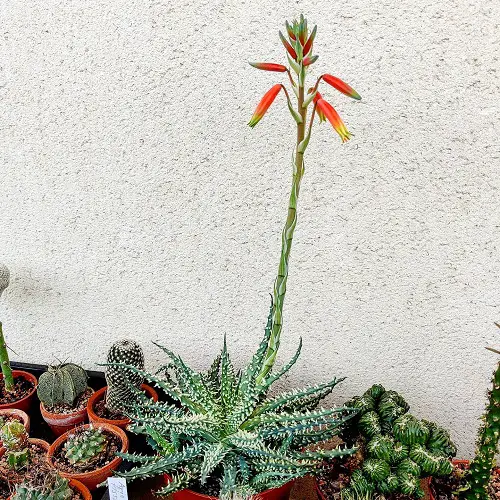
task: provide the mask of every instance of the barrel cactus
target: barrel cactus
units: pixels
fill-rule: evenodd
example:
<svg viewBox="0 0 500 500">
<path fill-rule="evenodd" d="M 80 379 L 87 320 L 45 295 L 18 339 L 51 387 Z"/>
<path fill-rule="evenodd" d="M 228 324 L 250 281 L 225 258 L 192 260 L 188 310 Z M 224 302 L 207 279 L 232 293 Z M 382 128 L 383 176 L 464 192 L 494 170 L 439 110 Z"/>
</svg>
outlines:
<svg viewBox="0 0 500 500">
<path fill-rule="evenodd" d="M 106 437 L 100 428 L 90 427 L 84 430 L 77 431 L 69 436 L 64 446 L 64 455 L 71 464 L 77 468 L 86 468 L 97 460 L 105 450 L 107 445 Z"/>
<path fill-rule="evenodd" d="M 87 388 L 87 381 L 88 379 L 86 371 L 81 367 L 72 363 L 67 363 L 56 366 L 49 366 L 47 371 L 40 376 L 38 384 L 37 393 L 40 400 L 45 406 L 49 408 L 58 405 L 67 405 L 72 407 L 77 399 L 84 393 Z"/>
<path fill-rule="evenodd" d="M 74 497 L 74 493 L 69 484 L 69 480 L 60 476 L 54 472 L 48 471 L 44 476 L 43 485 L 33 484 L 29 482 L 17 485 L 14 493 L 11 499 L 14 500 L 70 500 Z"/>
<path fill-rule="evenodd" d="M 346 440 L 361 437 L 365 450 L 365 459 L 361 468 L 353 473 L 349 486 L 342 491 L 342 499 L 363 498 L 372 495 L 402 494 L 419 498 L 425 495 L 420 486 L 420 479 L 424 477 L 449 475 L 453 470 L 449 458 L 455 455 L 456 449 L 445 430 L 433 423 L 418 419 L 409 413 L 409 405 L 396 391 L 386 391 L 381 385 L 375 385 L 359 397 L 354 398 L 345 405 L 360 410 L 343 434 Z"/>
<path fill-rule="evenodd" d="M 136 342 L 129 340 L 121 340 L 112 345 L 107 355 L 106 378 L 107 383 L 106 402 L 106 408 L 113 413 L 123 413 L 126 409 L 136 398 L 136 392 L 140 387 L 143 382 L 144 377 L 137 373 L 118 365 L 127 365 L 136 367 L 139 370 L 144 370 L 144 355 L 141 346 Z"/>
<path fill-rule="evenodd" d="M 3 425 L 0 431 L 0 441 L 2 441 L 4 449 L 6 449 L 5 454 L 8 466 L 13 469 L 17 469 L 26 465 L 29 461 L 30 455 L 28 435 L 23 424 L 17 420 L 11 420 Z"/>
</svg>

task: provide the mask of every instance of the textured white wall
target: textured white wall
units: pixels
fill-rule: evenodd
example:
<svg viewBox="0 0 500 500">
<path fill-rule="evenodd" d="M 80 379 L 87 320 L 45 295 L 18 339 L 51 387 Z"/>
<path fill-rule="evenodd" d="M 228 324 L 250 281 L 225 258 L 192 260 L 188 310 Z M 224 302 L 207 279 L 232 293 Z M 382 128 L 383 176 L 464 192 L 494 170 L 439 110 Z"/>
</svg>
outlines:
<svg viewBox="0 0 500 500">
<path fill-rule="evenodd" d="M 494 0 L 354 0 L 350 2 L 313 1 L 133 0 L 2 0 L 1 135 L 0 258 L 10 266 L 14 280 L 0 302 L 0 313 L 16 359 L 40 363 L 69 358 L 93 368 L 113 341 L 127 335 L 142 341 L 152 367 L 163 358 L 148 342 L 155 339 L 175 349 L 197 368 L 207 367 L 226 334 L 238 364 L 242 364 L 261 337 L 276 268 L 290 180 L 289 162 L 295 133 L 282 98 L 253 132 L 245 125 L 262 93 L 283 76 L 260 72 L 247 65 L 247 60 L 285 61 L 276 32 L 284 22 L 303 11 L 318 26 L 316 71 L 334 73 L 350 82 L 364 96 L 361 104 L 325 89 L 356 137 L 343 147 L 329 126 L 318 127 L 308 149 L 286 307 L 281 361 L 292 354 L 301 335 L 304 339 L 303 357 L 286 383 L 291 386 L 320 381 L 335 375 L 348 377 L 331 400 L 337 403 L 377 381 L 404 393 L 416 413 L 450 427 L 463 455 L 470 455 L 490 373 L 498 359 L 482 347 L 499 343 L 500 337 L 492 322 L 500 319 L 499 188 L 499 3 Z"/>
</svg>

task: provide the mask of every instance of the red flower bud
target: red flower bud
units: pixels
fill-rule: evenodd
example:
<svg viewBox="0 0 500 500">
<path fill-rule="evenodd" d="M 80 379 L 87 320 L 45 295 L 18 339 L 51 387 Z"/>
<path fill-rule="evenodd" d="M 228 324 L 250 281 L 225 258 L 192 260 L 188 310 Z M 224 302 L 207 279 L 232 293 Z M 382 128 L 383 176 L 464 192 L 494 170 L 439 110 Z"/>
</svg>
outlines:
<svg viewBox="0 0 500 500">
<path fill-rule="evenodd" d="M 258 63 L 250 62 L 249 64 L 255 68 L 267 71 L 278 72 L 286 72 L 287 68 L 283 65 L 272 63 Z"/>
<path fill-rule="evenodd" d="M 320 98 L 317 102 L 317 108 L 322 111 L 328 120 L 344 142 L 348 141 L 351 137 L 351 133 L 347 129 L 345 125 L 340 117 L 334 108 L 325 100 Z"/>
<path fill-rule="evenodd" d="M 265 94 L 258 105 L 252 117 L 248 124 L 252 128 L 262 119 L 264 115 L 271 105 L 282 88 L 284 86 L 280 84 L 276 84 L 268 91 Z"/>
<path fill-rule="evenodd" d="M 297 55 L 294 49 L 290 44 L 285 38 L 281 32 L 280 30 L 279 35 L 281 40 L 283 44 L 287 51 L 294 60 L 298 59 L 297 58 Z"/>
<path fill-rule="evenodd" d="M 319 56 L 315 55 L 316 56 L 309 56 L 303 59 L 303 65 L 307 67 L 317 61 L 317 60 Z"/>
<path fill-rule="evenodd" d="M 317 30 L 317 26 L 314 26 L 314 27 L 309 37 L 309 38 L 304 46 L 303 53 L 305 55 L 307 55 L 310 50 L 311 50 L 313 42 L 315 38 Z"/>
<path fill-rule="evenodd" d="M 340 79 L 334 76 L 329 74 L 324 74 L 321 78 L 327 83 L 342 93 L 348 96 L 357 100 L 361 100 L 361 96 L 351 87 Z"/>
</svg>

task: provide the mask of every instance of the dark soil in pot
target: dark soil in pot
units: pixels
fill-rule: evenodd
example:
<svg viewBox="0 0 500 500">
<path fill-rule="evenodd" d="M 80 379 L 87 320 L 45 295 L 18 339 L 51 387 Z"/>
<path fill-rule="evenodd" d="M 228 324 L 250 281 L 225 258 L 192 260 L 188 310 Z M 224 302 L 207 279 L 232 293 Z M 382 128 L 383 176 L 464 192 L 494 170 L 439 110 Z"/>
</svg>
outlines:
<svg viewBox="0 0 500 500">
<path fill-rule="evenodd" d="M 68 415 L 77 412 L 85 410 L 89 399 L 93 393 L 92 388 L 88 388 L 78 397 L 73 406 L 65 404 L 61 404 L 50 407 L 44 407 L 48 412 L 60 415 Z"/>
<path fill-rule="evenodd" d="M 127 416 L 118 413 L 114 413 L 108 410 L 106 406 L 106 402 L 104 398 L 96 403 L 94 407 L 94 411 L 98 417 L 109 420 L 124 420 L 128 418 Z"/>
<path fill-rule="evenodd" d="M 105 430 L 102 431 L 106 439 L 106 449 L 94 460 L 82 467 L 75 467 L 75 465 L 70 463 L 65 456 L 65 450 L 63 445 L 59 447 L 54 454 L 53 461 L 57 469 L 63 472 L 71 474 L 78 474 L 96 470 L 105 466 L 116 458 L 116 453 L 120 451 L 122 447 L 122 443 L 119 437 Z"/>
<path fill-rule="evenodd" d="M 44 468 L 46 464 L 47 448 L 35 443 L 29 443 L 31 455 L 29 464 L 25 467 L 15 470 L 10 468 L 7 463 L 7 459 L 5 453 L 0 460 L 0 478 L 7 483 L 16 484 L 23 482 L 25 478 L 29 477 L 36 470 Z"/>
<path fill-rule="evenodd" d="M 0 405 L 14 403 L 28 396 L 32 392 L 34 388 L 34 384 L 32 382 L 21 377 L 14 377 L 14 391 L 6 393 L 5 390 L 4 378 L 0 379 Z"/>
</svg>

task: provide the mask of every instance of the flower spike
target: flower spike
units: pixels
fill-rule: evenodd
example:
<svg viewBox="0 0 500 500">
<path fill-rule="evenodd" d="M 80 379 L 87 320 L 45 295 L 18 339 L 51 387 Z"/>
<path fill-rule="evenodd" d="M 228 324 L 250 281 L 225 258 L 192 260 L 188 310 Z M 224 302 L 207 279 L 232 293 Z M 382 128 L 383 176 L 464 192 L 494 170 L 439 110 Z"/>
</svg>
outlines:
<svg viewBox="0 0 500 500">
<path fill-rule="evenodd" d="M 321 78 L 328 84 L 335 88 L 335 89 L 348 96 L 352 98 L 357 100 L 361 100 L 361 96 L 351 87 L 340 79 L 332 75 L 328 74 L 324 74 Z"/>
<path fill-rule="evenodd" d="M 286 72 L 287 70 L 286 66 L 280 64 L 270 63 L 261 63 L 249 62 L 250 65 L 258 69 L 275 72 Z"/>
<path fill-rule="evenodd" d="M 335 130 L 338 133 L 342 140 L 343 143 L 349 140 L 351 136 L 351 134 L 347 129 L 345 125 L 335 109 L 326 101 L 320 97 L 316 104 L 318 109 L 324 114 Z"/>
<path fill-rule="evenodd" d="M 258 105 L 248 124 L 251 128 L 255 127 L 257 123 L 261 120 L 273 102 L 280 91 L 284 87 L 280 84 L 275 84 L 270 90 L 266 92 L 261 100 Z"/>
<path fill-rule="evenodd" d="M 297 55 L 295 50 L 285 38 L 281 31 L 279 31 L 279 35 L 282 42 L 287 51 L 294 60 L 298 59 L 297 58 Z"/>
</svg>

